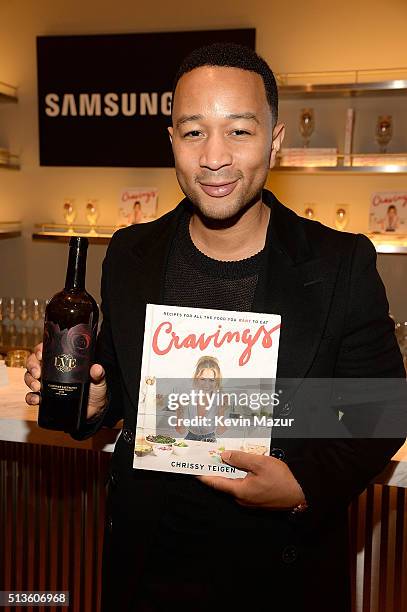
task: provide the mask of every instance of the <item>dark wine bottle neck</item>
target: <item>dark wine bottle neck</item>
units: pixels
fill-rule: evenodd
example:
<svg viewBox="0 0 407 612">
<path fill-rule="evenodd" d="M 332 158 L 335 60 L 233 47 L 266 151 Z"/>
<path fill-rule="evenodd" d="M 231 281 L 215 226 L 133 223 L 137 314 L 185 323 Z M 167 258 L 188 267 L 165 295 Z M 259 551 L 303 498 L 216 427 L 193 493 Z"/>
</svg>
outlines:
<svg viewBox="0 0 407 612">
<path fill-rule="evenodd" d="M 86 265 L 87 249 L 82 247 L 78 246 L 70 246 L 68 263 L 65 286 L 65 291 L 74 290 L 85 290 Z"/>
</svg>

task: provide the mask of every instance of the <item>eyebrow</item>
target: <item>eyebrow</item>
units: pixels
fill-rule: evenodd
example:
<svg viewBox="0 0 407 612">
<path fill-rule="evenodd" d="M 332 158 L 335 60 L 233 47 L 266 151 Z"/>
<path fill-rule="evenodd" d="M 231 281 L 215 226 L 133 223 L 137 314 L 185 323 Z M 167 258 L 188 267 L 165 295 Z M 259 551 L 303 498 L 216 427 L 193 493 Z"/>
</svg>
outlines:
<svg viewBox="0 0 407 612">
<path fill-rule="evenodd" d="M 233 120 L 238 119 L 242 119 L 253 120 L 257 123 L 260 123 L 255 113 L 251 112 L 244 112 L 242 113 L 234 113 L 227 115 L 226 119 L 231 119 Z M 188 122 L 199 121 L 205 118 L 200 114 L 196 114 L 194 115 L 184 115 L 179 118 L 176 124 L 177 128 L 184 124 Z"/>
<path fill-rule="evenodd" d="M 255 122 L 259 123 L 259 121 L 255 113 L 251 112 L 245 112 L 243 113 L 231 114 L 227 116 L 230 119 L 243 119 L 254 120 Z"/>
<path fill-rule="evenodd" d="M 177 127 L 185 123 L 194 121 L 198 121 L 203 119 L 203 115 L 197 114 L 195 115 L 184 115 L 179 118 L 176 124 Z"/>
</svg>

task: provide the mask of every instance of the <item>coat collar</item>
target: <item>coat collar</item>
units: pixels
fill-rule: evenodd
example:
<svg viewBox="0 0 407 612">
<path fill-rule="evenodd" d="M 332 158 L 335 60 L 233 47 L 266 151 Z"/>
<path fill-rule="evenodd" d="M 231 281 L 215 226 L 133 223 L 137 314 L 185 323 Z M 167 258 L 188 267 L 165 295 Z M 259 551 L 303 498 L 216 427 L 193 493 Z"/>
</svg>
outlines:
<svg viewBox="0 0 407 612">
<path fill-rule="evenodd" d="M 306 235 L 297 215 L 285 206 L 269 190 L 263 189 L 263 201 L 271 210 L 270 226 L 267 239 L 272 241 L 275 249 L 285 254 L 294 263 L 304 260 L 311 256 L 312 252 L 308 243 Z M 138 258 L 148 260 L 161 258 L 164 253 L 168 256 L 169 251 L 179 220 L 186 211 L 191 208 L 191 203 L 185 197 L 174 209 L 159 219 L 153 224 L 149 224 L 152 228 L 132 249 L 134 255 Z"/>
</svg>

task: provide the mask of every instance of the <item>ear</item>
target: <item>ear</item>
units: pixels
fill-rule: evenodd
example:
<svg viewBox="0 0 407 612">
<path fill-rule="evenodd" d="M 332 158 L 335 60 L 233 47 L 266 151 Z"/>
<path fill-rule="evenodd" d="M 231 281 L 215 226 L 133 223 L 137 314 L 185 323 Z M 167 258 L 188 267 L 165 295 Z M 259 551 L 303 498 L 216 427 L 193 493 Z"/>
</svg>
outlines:
<svg viewBox="0 0 407 612">
<path fill-rule="evenodd" d="M 276 162 L 276 157 L 281 147 L 285 134 L 285 126 L 283 123 L 279 123 L 274 127 L 273 132 L 272 146 L 270 154 L 269 167 L 270 169 L 274 167 Z"/>
<path fill-rule="evenodd" d="M 167 129 L 168 131 L 171 144 L 172 146 L 173 138 L 173 127 L 171 126 L 170 125 Z"/>
</svg>

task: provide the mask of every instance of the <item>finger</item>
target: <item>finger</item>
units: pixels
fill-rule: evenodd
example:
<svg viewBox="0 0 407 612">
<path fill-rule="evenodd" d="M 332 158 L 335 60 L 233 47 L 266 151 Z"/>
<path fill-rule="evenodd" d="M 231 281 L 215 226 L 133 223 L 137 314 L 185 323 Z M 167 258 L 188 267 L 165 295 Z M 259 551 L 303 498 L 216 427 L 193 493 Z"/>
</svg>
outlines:
<svg viewBox="0 0 407 612">
<path fill-rule="evenodd" d="M 96 384 L 100 383 L 100 382 L 104 381 L 105 377 L 105 371 L 103 367 L 99 364 L 93 364 L 90 370 L 90 375 L 93 383 Z"/>
<path fill-rule="evenodd" d="M 36 379 L 40 378 L 41 374 L 41 369 L 40 362 L 34 353 L 32 353 L 28 358 L 26 364 L 27 371 Z"/>
<path fill-rule="evenodd" d="M 263 457 L 261 456 L 248 453 L 240 451 L 231 451 L 225 450 L 221 455 L 222 460 L 226 463 L 230 465 L 238 468 L 248 472 L 257 473 L 263 464 Z"/>
<path fill-rule="evenodd" d="M 217 490 L 230 494 L 234 496 L 238 496 L 240 487 L 244 479 L 232 479 L 223 477 L 215 476 L 197 476 L 198 480 L 199 480 L 208 486 Z"/>
<path fill-rule="evenodd" d="M 42 342 L 35 346 L 33 351 L 39 361 L 43 360 L 42 359 L 43 344 Z"/>
<path fill-rule="evenodd" d="M 25 398 L 27 404 L 32 405 L 38 405 L 40 402 L 40 395 L 36 393 L 28 393 Z"/>
<path fill-rule="evenodd" d="M 24 376 L 24 381 L 27 386 L 34 392 L 36 392 L 40 391 L 41 385 L 39 381 L 35 378 L 27 371 Z"/>
</svg>

